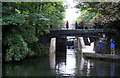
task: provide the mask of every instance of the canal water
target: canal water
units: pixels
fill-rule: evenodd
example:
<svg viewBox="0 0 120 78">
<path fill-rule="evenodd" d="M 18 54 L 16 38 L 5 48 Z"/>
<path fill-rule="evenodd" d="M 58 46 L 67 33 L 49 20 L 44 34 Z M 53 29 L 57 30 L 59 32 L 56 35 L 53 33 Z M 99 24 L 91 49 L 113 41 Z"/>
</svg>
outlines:
<svg viewBox="0 0 120 78">
<path fill-rule="evenodd" d="M 77 52 L 73 49 L 67 49 L 67 51 L 66 56 L 55 56 L 55 54 L 51 54 L 50 57 L 44 58 L 33 58 L 24 60 L 22 63 L 16 64 L 3 64 L 3 76 L 47 76 L 51 77 L 55 76 L 60 77 L 67 76 L 71 77 L 86 76 L 120 76 L 120 63 L 112 62 L 103 61 L 95 60 L 85 59 L 83 58 L 81 53 Z"/>
</svg>

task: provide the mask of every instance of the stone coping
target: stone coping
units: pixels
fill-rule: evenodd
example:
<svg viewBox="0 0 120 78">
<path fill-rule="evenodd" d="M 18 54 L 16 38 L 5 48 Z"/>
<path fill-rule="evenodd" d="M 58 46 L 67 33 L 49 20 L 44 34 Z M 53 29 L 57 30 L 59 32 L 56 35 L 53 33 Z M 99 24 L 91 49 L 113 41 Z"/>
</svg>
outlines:
<svg viewBox="0 0 120 78">
<path fill-rule="evenodd" d="M 86 58 L 91 59 L 95 59 L 99 60 L 108 61 L 120 62 L 120 56 L 118 55 L 105 54 L 92 53 L 83 53 L 83 57 Z"/>
</svg>

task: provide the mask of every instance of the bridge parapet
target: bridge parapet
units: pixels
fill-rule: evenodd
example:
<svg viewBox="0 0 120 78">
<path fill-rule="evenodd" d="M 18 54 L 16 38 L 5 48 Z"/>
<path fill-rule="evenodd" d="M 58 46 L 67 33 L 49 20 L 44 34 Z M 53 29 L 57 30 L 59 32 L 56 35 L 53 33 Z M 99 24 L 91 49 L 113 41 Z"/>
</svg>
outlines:
<svg viewBox="0 0 120 78">
<path fill-rule="evenodd" d="M 86 31 L 91 32 L 115 32 L 115 30 L 111 29 L 53 29 L 49 31 L 83 31 L 81 32 L 85 31 L 86 33 Z"/>
<path fill-rule="evenodd" d="M 98 29 L 73 29 L 75 30 L 71 29 L 70 30 L 68 29 L 69 30 L 65 29 L 63 30 L 59 29 L 57 30 L 51 30 L 49 34 L 49 35 L 54 36 L 77 36 L 75 35 L 80 36 L 89 36 L 87 37 L 93 36 L 97 36 L 101 34 L 114 34 L 115 32 L 115 30 L 107 29 L 108 30 Z"/>
</svg>

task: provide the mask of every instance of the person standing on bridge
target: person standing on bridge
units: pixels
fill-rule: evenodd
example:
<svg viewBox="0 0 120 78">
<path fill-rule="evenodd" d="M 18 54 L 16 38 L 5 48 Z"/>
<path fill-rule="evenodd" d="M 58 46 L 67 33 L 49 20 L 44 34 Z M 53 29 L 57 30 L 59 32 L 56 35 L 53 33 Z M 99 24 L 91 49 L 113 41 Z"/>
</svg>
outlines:
<svg viewBox="0 0 120 78">
<path fill-rule="evenodd" d="M 112 39 L 110 40 L 111 44 L 111 55 L 115 55 L 115 41 Z"/>
<path fill-rule="evenodd" d="M 67 30 L 69 28 L 69 24 L 67 20 L 66 26 Z"/>
<path fill-rule="evenodd" d="M 79 29 L 83 29 L 83 21 L 82 21 L 80 22 L 79 23 Z"/>
<path fill-rule="evenodd" d="M 83 19 L 80 23 L 81 25 L 81 29 L 83 29 L 83 23 L 84 25 L 83 21 Z"/>
<path fill-rule="evenodd" d="M 86 20 L 85 23 L 84 29 L 88 29 L 88 26 L 87 28 L 88 24 Z"/>
<path fill-rule="evenodd" d="M 103 43 L 101 39 L 98 44 L 99 44 L 99 54 L 102 54 L 103 52 Z"/>
<path fill-rule="evenodd" d="M 95 18 L 94 29 L 98 28 L 97 18 Z"/>
<path fill-rule="evenodd" d="M 75 29 L 79 28 L 78 27 L 77 20 L 75 23 Z"/>
</svg>

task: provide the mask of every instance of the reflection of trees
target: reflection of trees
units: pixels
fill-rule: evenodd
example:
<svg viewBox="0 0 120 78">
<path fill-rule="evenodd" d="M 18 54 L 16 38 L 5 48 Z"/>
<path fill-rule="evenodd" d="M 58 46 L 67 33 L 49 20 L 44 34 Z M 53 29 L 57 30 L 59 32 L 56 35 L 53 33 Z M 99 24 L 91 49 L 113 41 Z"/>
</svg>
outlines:
<svg viewBox="0 0 120 78">
<path fill-rule="evenodd" d="M 41 59 L 43 58 L 38 58 L 36 59 L 27 59 L 21 63 L 17 64 L 5 64 L 1 65 L 3 66 L 3 76 L 50 76 L 55 75 L 55 72 L 51 71 L 49 64 L 49 59 L 47 58 Z M 91 60 L 85 59 L 82 57 L 81 57 L 79 53 L 77 54 L 76 55 L 76 63 L 75 76 L 119 76 L 120 69 L 120 65 L 119 63 L 107 62 L 102 61 L 98 60 Z M 59 71 L 57 68 L 58 65 L 58 69 L 60 68 L 61 65 L 64 65 L 65 67 L 65 62 L 67 61 L 63 60 L 66 58 L 61 58 L 60 60 L 59 58 L 55 61 L 57 61 L 56 63 L 56 73 L 61 76 L 65 75 L 63 74 L 65 73 L 59 73 Z"/>
<path fill-rule="evenodd" d="M 51 71 L 50 70 L 49 62 L 47 61 L 49 61 L 48 58 L 43 58 L 45 59 L 39 58 L 35 58 L 37 59 L 28 59 L 23 62 L 19 64 L 8 64 L 4 65 L 3 69 L 4 68 L 3 70 L 4 72 L 3 76 L 6 76 L 4 75 L 9 76 L 49 76 L 53 75 Z"/>
</svg>

